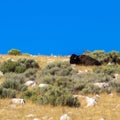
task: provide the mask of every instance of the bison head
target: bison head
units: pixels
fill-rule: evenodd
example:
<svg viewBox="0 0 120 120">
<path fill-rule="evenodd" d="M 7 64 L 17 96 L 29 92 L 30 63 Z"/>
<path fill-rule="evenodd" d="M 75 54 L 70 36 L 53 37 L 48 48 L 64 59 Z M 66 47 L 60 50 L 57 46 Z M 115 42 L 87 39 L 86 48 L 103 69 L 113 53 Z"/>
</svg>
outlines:
<svg viewBox="0 0 120 120">
<path fill-rule="evenodd" d="M 79 64 L 79 60 L 80 62 L 79 57 L 80 56 L 75 55 L 77 54 L 72 54 L 70 58 L 70 64 Z"/>
</svg>

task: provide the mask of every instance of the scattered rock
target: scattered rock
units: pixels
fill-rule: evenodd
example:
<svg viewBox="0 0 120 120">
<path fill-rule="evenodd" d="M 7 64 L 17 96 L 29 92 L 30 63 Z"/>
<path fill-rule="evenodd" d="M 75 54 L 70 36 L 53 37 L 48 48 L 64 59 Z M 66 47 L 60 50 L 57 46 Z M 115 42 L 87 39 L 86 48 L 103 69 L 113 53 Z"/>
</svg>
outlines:
<svg viewBox="0 0 120 120">
<path fill-rule="evenodd" d="M 34 117 L 34 115 L 33 114 L 29 114 L 25 116 L 28 118 Z"/>
<path fill-rule="evenodd" d="M 35 118 L 32 120 L 39 120 L 39 118 Z"/>
<path fill-rule="evenodd" d="M 60 120 L 72 120 L 67 114 L 63 114 L 60 118 Z"/>
<path fill-rule="evenodd" d="M 12 98 L 12 103 L 17 104 L 25 104 L 25 100 L 20 98 Z"/>
<path fill-rule="evenodd" d="M 41 88 L 46 87 L 48 87 L 48 84 L 44 84 L 43 83 L 39 84 L 40 89 Z"/>
<path fill-rule="evenodd" d="M 45 120 L 49 120 L 50 117 L 48 116 L 43 116 L 42 119 Z"/>
<path fill-rule="evenodd" d="M 4 75 L 2 71 L 0 71 L 0 77 L 3 77 Z"/>
<path fill-rule="evenodd" d="M 31 80 L 27 81 L 25 83 L 26 86 L 32 86 L 32 87 L 36 85 L 36 82 Z"/>
<path fill-rule="evenodd" d="M 94 98 L 86 97 L 87 106 L 86 107 L 94 106 L 96 103 L 96 99 Z"/>
<path fill-rule="evenodd" d="M 98 120 L 105 120 L 103 117 Z"/>
</svg>

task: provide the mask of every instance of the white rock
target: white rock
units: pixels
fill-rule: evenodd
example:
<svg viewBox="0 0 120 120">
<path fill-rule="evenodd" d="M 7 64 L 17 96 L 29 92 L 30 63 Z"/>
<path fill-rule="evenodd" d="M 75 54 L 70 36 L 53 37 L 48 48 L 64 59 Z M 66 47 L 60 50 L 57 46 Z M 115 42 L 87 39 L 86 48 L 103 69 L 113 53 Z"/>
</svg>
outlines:
<svg viewBox="0 0 120 120">
<path fill-rule="evenodd" d="M 96 103 L 96 99 L 94 98 L 86 97 L 87 106 L 86 107 L 94 106 Z"/>
<path fill-rule="evenodd" d="M 48 116 L 44 116 L 43 115 L 42 120 L 53 120 L 53 118 Z"/>
<path fill-rule="evenodd" d="M 12 103 L 19 104 L 24 104 L 25 102 L 25 100 L 20 98 L 13 98 L 12 101 Z"/>
<path fill-rule="evenodd" d="M 80 95 L 73 95 L 73 98 L 86 98 L 86 96 Z"/>
<path fill-rule="evenodd" d="M 12 62 L 15 62 L 17 60 L 11 59 Z"/>
<path fill-rule="evenodd" d="M 113 93 L 110 93 L 109 96 L 112 97 L 114 96 Z"/>
<path fill-rule="evenodd" d="M 73 98 L 78 98 L 80 96 L 78 95 L 73 95 Z"/>
<path fill-rule="evenodd" d="M 104 118 L 100 118 L 99 120 L 106 120 Z"/>
<path fill-rule="evenodd" d="M 119 74 L 115 73 L 117 74 L 114 74 L 114 77 L 116 81 L 119 77 Z"/>
<path fill-rule="evenodd" d="M 33 120 L 40 120 L 38 118 L 34 118 Z"/>
<path fill-rule="evenodd" d="M 43 88 L 41 87 L 47 87 L 48 85 L 49 84 L 45 84 L 41 83 L 40 85 L 39 83 L 39 87 Z"/>
<path fill-rule="evenodd" d="M 0 71 L 0 77 L 3 77 L 4 75 L 2 71 Z"/>
<path fill-rule="evenodd" d="M 31 80 L 28 81 L 24 83 L 26 84 L 24 85 L 28 86 L 32 86 L 32 87 L 36 85 L 36 82 Z"/>
<path fill-rule="evenodd" d="M 63 114 L 60 118 L 60 120 L 72 120 L 67 114 Z"/>
<path fill-rule="evenodd" d="M 103 82 L 97 82 L 99 83 L 94 83 L 94 85 L 100 87 L 98 88 L 103 88 L 104 86 L 104 88 L 109 86 L 109 83 Z"/>
<path fill-rule="evenodd" d="M 33 117 L 35 116 L 33 114 L 29 114 L 25 116 L 28 118 Z"/>
</svg>

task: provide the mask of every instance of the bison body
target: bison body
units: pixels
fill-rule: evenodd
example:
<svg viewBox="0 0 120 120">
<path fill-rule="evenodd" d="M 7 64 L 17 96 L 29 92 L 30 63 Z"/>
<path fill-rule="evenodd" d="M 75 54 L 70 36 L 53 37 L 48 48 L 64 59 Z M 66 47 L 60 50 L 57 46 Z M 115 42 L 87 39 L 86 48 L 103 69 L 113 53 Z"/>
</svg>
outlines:
<svg viewBox="0 0 120 120">
<path fill-rule="evenodd" d="M 70 58 L 70 64 L 75 64 L 88 65 L 101 65 L 101 63 L 97 60 L 89 56 L 85 55 L 81 55 L 79 56 L 75 54 L 72 54 Z"/>
</svg>

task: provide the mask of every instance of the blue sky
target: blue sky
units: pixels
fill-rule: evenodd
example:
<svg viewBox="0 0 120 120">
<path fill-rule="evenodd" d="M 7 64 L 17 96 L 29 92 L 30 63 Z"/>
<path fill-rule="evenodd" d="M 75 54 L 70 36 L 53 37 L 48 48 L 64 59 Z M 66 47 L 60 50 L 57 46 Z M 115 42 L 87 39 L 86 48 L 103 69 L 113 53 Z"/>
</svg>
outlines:
<svg viewBox="0 0 120 120">
<path fill-rule="evenodd" d="M 46 55 L 50 55 L 52 53 L 56 55 L 69 55 L 73 53 L 80 54 L 86 50 L 94 51 L 95 50 L 102 50 L 109 51 L 113 50 L 120 51 L 120 7 L 120 2 L 112 0 L 4 0 L 0 2 L 0 40 L 1 44 L 0 49 L 0 53 L 3 54 L 7 53 L 7 51 L 13 48 L 21 50 L 21 52 L 26 53 Z"/>
</svg>

